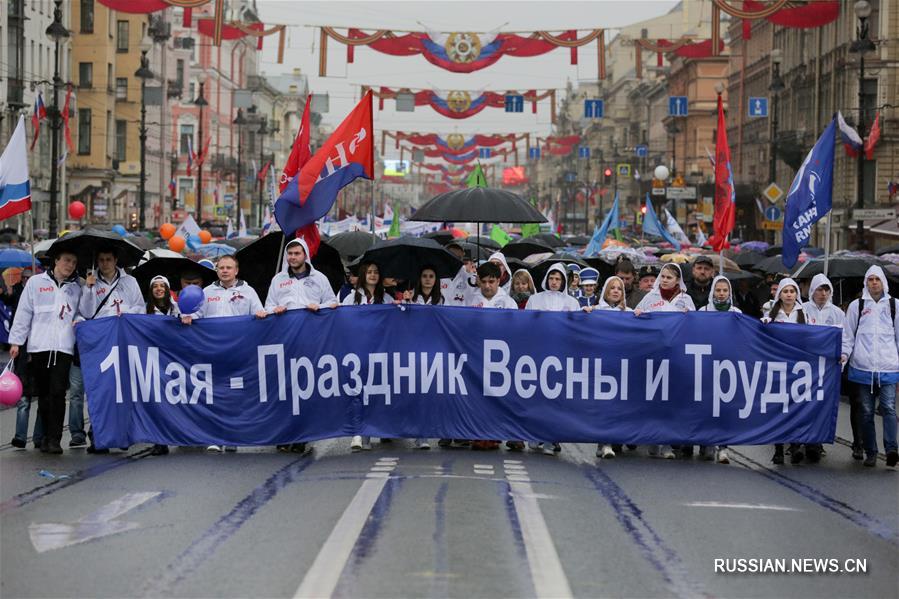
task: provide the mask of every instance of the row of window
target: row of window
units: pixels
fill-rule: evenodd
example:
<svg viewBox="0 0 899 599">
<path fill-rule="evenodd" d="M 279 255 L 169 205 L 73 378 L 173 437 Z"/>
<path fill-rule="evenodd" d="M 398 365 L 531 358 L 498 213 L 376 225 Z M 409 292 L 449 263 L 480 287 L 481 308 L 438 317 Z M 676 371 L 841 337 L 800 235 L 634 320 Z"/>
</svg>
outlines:
<svg viewBox="0 0 899 599">
<path fill-rule="evenodd" d="M 85 34 L 92 34 L 94 31 L 94 0 L 80 0 L 80 33 Z M 128 52 L 129 48 L 130 22 L 123 20 L 116 21 L 116 50 L 121 53 Z"/>
<path fill-rule="evenodd" d="M 78 141 L 77 148 L 78 154 L 87 155 L 91 153 L 92 115 L 92 109 L 88 108 L 83 108 L 77 110 L 78 126 Z M 127 161 L 128 122 L 124 120 L 115 120 L 115 138 L 113 158 L 121 162 Z"/>
</svg>

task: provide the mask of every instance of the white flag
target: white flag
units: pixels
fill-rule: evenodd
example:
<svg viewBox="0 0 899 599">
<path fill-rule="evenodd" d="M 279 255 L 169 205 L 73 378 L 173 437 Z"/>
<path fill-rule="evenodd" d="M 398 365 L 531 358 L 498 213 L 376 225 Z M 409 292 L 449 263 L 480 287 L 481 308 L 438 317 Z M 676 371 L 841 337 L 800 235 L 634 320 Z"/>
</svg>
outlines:
<svg viewBox="0 0 899 599">
<path fill-rule="evenodd" d="M 238 233 L 238 237 L 247 237 L 246 223 L 245 225 L 244 215 L 241 208 L 239 211 L 239 220 Z"/>
<path fill-rule="evenodd" d="M 192 236 L 199 237 L 200 229 L 193 216 L 189 215 L 180 225 L 175 234 L 187 240 Z"/>
<path fill-rule="evenodd" d="M 672 214 L 666 209 L 664 209 L 666 220 L 666 227 L 669 233 L 671 233 L 673 237 L 682 243 L 690 244 L 689 239 Z"/>
<path fill-rule="evenodd" d="M 226 239 L 230 239 L 234 237 L 234 232 L 233 223 L 231 218 L 228 218 L 227 221 Z"/>
</svg>

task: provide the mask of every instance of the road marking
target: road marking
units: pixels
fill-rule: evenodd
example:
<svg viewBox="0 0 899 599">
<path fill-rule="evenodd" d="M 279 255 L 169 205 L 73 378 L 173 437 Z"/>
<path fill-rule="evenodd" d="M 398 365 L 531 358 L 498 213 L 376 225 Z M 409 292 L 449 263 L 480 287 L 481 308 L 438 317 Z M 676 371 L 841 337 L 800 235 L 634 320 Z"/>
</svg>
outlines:
<svg viewBox="0 0 899 599">
<path fill-rule="evenodd" d="M 707 502 L 694 502 L 682 504 L 689 507 L 702 507 L 725 508 L 760 510 L 783 511 L 802 511 L 798 509 L 784 506 L 759 504 L 733 503 L 723 503 L 712 501 Z"/>
<path fill-rule="evenodd" d="M 526 470 L 522 470 L 515 473 L 506 475 L 509 485 L 524 544 L 533 585 L 537 597 L 545 597 L 560 598 L 573 596 L 571 589 L 538 502 Z"/>
<path fill-rule="evenodd" d="M 354 497 L 343 513 L 319 552 L 293 597 L 329 597 L 333 595 L 342 572 L 376 503 L 389 479 L 389 473 L 376 470 L 376 465 L 371 470 Z M 393 465 L 399 458 L 392 458 Z"/>
<path fill-rule="evenodd" d="M 29 533 L 33 546 L 38 553 L 44 552 L 86 542 L 95 539 L 136 529 L 141 526 L 136 522 L 116 521 L 122 515 L 159 496 L 162 492 L 143 492 L 141 493 L 129 493 L 109 503 L 72 524 L 59 523 L 29 524 Z"/>
</svg>

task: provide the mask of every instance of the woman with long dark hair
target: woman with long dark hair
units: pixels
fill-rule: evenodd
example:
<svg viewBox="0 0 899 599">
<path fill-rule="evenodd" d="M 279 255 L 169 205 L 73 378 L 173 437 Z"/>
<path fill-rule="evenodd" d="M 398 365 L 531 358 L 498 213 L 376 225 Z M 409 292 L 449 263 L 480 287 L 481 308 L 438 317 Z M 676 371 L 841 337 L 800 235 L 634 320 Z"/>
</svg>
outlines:
<svg viewBox="0 0 899 599">
<path fill-rule="evenodd" d="M 437 273 L 435 268 L 430 266 L 424 266 L 421 270 L 417 281 L 413 290 L 409 290 L 405 292 L 405 296 L 408 301 L 415 304 L 428 305 L 442 305 L 445 301 L 441 293 L 441 286 L 437 277 Z"/>
<path fill-rule="evenodd" d="M 157 275 L 151 279 L 146 299 L 146 310 L 147 314 L 152 314 L 170 316 L 180 316 L 180 312 L 176 303 L 172 301 L 172 298 L 169 281 L 165 276 Z"/>
</svg>

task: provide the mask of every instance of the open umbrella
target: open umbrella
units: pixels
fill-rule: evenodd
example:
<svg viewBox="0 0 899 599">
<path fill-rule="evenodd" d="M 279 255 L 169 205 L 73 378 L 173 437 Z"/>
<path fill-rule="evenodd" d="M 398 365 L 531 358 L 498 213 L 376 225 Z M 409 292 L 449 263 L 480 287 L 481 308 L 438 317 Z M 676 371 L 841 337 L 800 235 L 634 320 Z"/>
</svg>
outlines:
<svg viewBox="0 0 899 599">
<path fill-rule="evenodd" d="M 463 251 L 473 259 L 477 261 L 486 260 L 496 250 L 482 246 L 478 246 L 473 243 L 465 241 L 454 241 L 454 243 L 463 249 Z"/>
<path fill-rule="evenodd" d="M 169 280 L 171 288 L 176 291 L 181 289 L 180 277 L 184 272 L 199 273 L 202 277 L 204 286 L 213 283 L 217 278 L 215 271 L 200 265 L 179 253 L 167 249 L 155 248 L 144 253 L 137 267 L 133 269 L 131 273 L 138 282 L 141 289 L 146 293 L 150 280 L 155 276 L 160 275 L 164 276 Z"/>
<path fill-rule="evenodd" d="M 264 304 L 272 278 L 281 268 L 283 263 L 282 252 L 284 241 L 283 231 L 275 231 L 259 238 L 234 253 L 240 264 L 239 276 L 255 289 Z M 316 255 L 311 261 L 315 269 L 323 273 L 328 279 L 333 291 L 337 292 L 345 281 L 345 272 L 340 255 L 330 242 L 321 241 Z"/>
<path fill-rule="evenodd" d="M 144 235 L 137 234 L 139 235 L 131 235 L 127 236 L 127 240 L 144 251 L 152 249 L 156 247 L 154 240 Z"/>
<path fill-rule="evenodd" d="M 524 239 L 536 240 L 540 241 L 548 245 L 553 248 L 563 247 L 565 244 L 559 237 L 551 233 L 538 233 Z"/>
<path fill-rule="evenodd" d="M 334 235 L 328 242 L 330 246 L 337 250 L 340 255 L 345 261 L 352 261 L 374 245 L 378 238 L 370 233 L 363 231 L 349 231 Z"/>
<path fill-rule="evenodd" d="M 233 255 L 237 250 L 232 246 L 218 243 L 209 243 L 198 246 L 194 251 L 193 249 L 191 253 L 208 258 L 218 258 L 227 255 Z"/>
<path fill-rule="evenodd" d="M 32 265 L 34 260 L 31 253 L 18 248 L 7 247 L 0 249 L 0 269 L 12 267 L 19 267 L 23 268 Z"/>
<path fill-rule="evenodd" d="M 257 239 L 254 237 L 234 237 L 236 238 L 225 239 L 221 239 L 216 242 L 222 244 L 227 245 L 234 248 L 238 250 L 245 247 Z"/>
<path fill-rule="evenodd" d="M 769 243 L 762 241 L 748 241 L 741 244 L 740 247 L 741 251 L 752 251 L 762 253 L 766 251 L 770 247 Z"/>
<path fill-rule="evenodd" d="M 464 222 L 487 223 L 543 223 L 547 220 L 538 210 L 518 195 L 505 189 L 472 187 L 447 192 L 436 196 L 417 209 L 412 218 L 419 222 Z"/>
<path fill-rule="evenodd" d="M 53 242 L 48 252 L 51 256 L 61 251 L 73 252 L 77 256 L 79 270 L 84 270 L 93 266 L 96 260 L 97 251 L 106 248 L 111 248 L 116 251 L 119 266 L 123 268 L 136 265 L 145 252 L 125 238 L 114 232 L 91 228 L 87 228 L 82 230 L 69 233 Z"/>
<path fill-rule="evenodd" d="M 734 257 L 734 261 L 739 267 L 744 268 L 751 267 L 757 264 L 766 258 L 762 253 L 750 250 L 751 251 L 742 251 Z"/>
<path fill-rule="evenodd" d="M 725 271 L 731 271 L 736 272 L 741 270 L 740 266 L 734 261 L 726 257 L 722 257 L 717 254 L 708 254 L 707 256 L 711 259 L 715 270 L 718 273 L 721 269 L 721 263 L 723 259 L 723 267 Z"/>
<path fill-rule="evenodd" d="M 528 256 L 538 253 L 553 252 L 554 248 L 543 242 L 532 237 L 528 237 L 509 243 L 501 249 L 503 253 L 507 258 L 513 258 L 524 259 Z"/>
<path fill-rule="evenodd" d="M 762 260 L 750 268 L 754 271 L 766 274 L 788 273 L 791 270 L 784 265 L 782 259 L 782 255 L 778 254 L 778 255 L 768 257 Z"/>
<path fill-rule="evenodd" d="M 591 237 L 584 235 L 574 235 L 570 236 L 563 237 L 563 242 L 568 245 L 573 246 L 585 246 L 591 241 Z"/>
<path fill-rule="evenodd" d="M 751 272 L 742 270 L 738 271 L 733 271 L 725 270 L 724 275 L 731 283 L 743 280 L 748 280 L 752 283 L 756 283 L 761 280 L 760 276 Z"/>
<path fill-rule="evenodd" d="M 887 263 L 873 256 L 836 256 L 829 258 L 827 276 L 832 279 L 853 278 L 862 279 L 870 266 L 875 265 L 883 266 Z M 812 259 L 799 266 L 793 273 L 793 278 L 801 280 L 810 279 L 817 274 L 824 272 L 825 261 L 821 259 Z"/>
<path fill-rule="evenodd" d="M 358 262 L 370 260 L 379 265 L 382 276 L 395 278 L 407 281 L 416 281 L 423 266 L 429 266 L 435 268 L 438 279 L 454 277 L 462 267 L 462 262 L 437 242 L 431 239 L 404 236 L 399 238 L 379 242 L 365 252 Z"/>
<path fill-rule="evenodd" d="M 489 237 L 479 236 L 469 236 L 464 240 L 470 243 L 481 247 L 490 249 L 494 251 L 500 251 L 502 247 L 498 242 Z"/>
<path fill-rule="evenodd" d="M 438 231 L 430 232 L 423 235 L 421 237 L 432 239 L 445 246 L 447 244 L 455 238 L 451 230 L 444 229 Z"/>
<path fill-rule="evenodd" d="M 899 253 L 899 244 L 895 244 L 881 249 L 876 252 L 877 255 L 880 256 L 887 254 Z"/>
<path fill-rule="evenodd" d="M 542 290 L 541 283 L 546 273 L 553 264 L 560 263 L 567 265 L 570 264 L 576 264 L 582 268 L 588 266 L 581 256 L 566 252 L 561 252 L 552 255 L 542 261 L 531 269 L 530 272 L 538 289 Z"/>
</svg>

